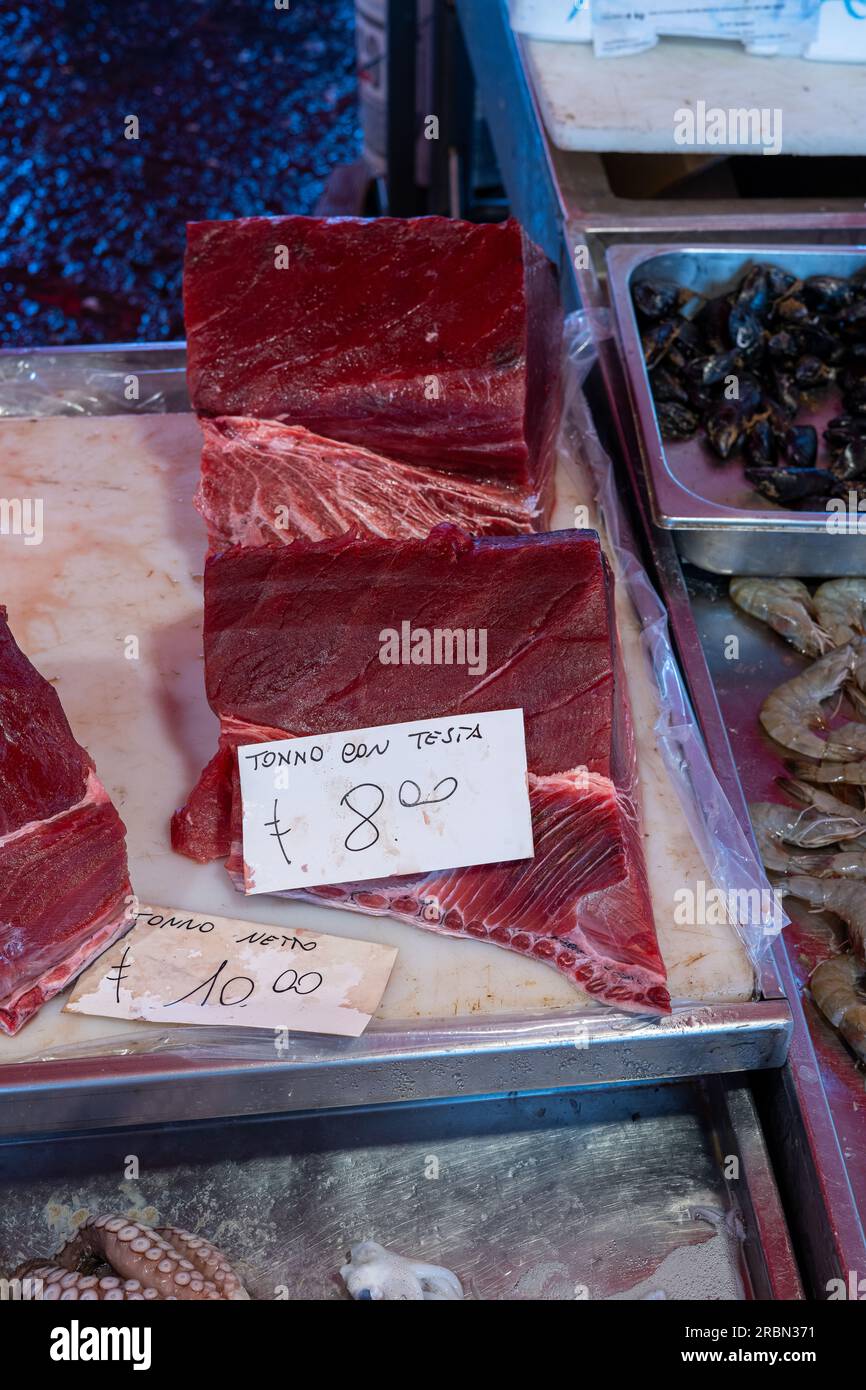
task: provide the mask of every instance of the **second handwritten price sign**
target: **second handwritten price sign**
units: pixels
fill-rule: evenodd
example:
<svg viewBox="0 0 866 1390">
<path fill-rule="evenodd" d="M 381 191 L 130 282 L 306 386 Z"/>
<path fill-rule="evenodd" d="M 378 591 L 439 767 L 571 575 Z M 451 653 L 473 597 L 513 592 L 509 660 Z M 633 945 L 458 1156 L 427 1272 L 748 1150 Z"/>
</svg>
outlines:
<svg viewBox="0 0 866 1390">
<path fill-rule="evenodd" d="M 402 723 L 310 737 L 241 746 L 238 751 L 243 811 L 244 880 L 246 893 L 273 892 L 529 858 L 533 853 L 522 709 Z"/>
</svg>

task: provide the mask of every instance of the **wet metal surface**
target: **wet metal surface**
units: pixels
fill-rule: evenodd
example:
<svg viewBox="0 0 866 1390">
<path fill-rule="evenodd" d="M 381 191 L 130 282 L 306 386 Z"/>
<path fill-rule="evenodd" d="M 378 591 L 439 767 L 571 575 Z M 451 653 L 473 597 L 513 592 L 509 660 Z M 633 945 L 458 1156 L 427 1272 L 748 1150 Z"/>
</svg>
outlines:
<svg viewBox="0 0 866 1390">
<path fill-rule="evenodd" d="M 172 1128 L 0 1146 L 0 1273 L 30 1254 L 51 1254 L 89 1213 L 115 1210 L 205 1233 L 234 1260 L 257 1298 L 344 1298 L 337 1272 L 351 1243 L 366 1238 L 456 1270 L 471 1298 L 490 1300 L 605 1298 L 663 1289 L 668 1297 L 743 1298 L 749 1280 L 740 1236 L 713 1220 L 749 1206 L 740 1200 L 743 1183 L 725 1180 L 723 1163 L 739 1140 L 717 1128 L 703 1087 L 691 1084 L 394 1107 L 184 1128 Z M 751 1176 L 766 1185 L 768 1173 L 752 1152 Z M 755 1143 L 751 1122 L 742 1122 L 744 1155 Z M 138 1177 L 126 1178 L 132 1158 L 138 1163 Z"/>
</svg>

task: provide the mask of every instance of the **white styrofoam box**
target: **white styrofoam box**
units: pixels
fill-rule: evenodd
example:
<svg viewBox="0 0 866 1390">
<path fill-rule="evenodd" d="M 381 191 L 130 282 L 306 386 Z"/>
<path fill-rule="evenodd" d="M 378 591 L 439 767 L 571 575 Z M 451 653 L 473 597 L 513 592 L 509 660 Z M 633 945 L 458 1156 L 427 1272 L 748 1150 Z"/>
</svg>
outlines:
<svg viewBox="0 0 866 1390">
<path fill-rule="evenodd" d="M 513 30 L 533 39 L 563 42 L 595 42 L 597 56 L 623 56 L 644 51 L 664 36 L 741 41 L 751 56 L 801 55 L 813 60 L 839 62 L 866 62 L 866 0 L 821 0 L 817 15 L 813 4 L 789 4 L 783 0 L 775 7 L 749 0 L 724 0 L 718 4 L 681 0 L 682 14 L 677 16 L 678 0 L 646 0 L 639 9 L 628 7 L 619 16 L 608 0 L 595 0 L 596 12 L 593 18 L 592 0 L 508 0 Z"/>
<path fill-rule="evenodd" d="M 817 36 L 804 53 L 805 58 L 820 61 L 850 63 L 866 63 L 866 4 L 861 0 L 823 0 L 820 11 Z"/>
<path fill-rule="evenodd" d="M 597 57 L 623 56 L 652 48 L 663 36 L 736 41 L 764 55 L 779 53 L 794 57 L 802 54 L 817 33 L 820 0 L 777 0 L 772 4 L 758 3 L 754 0 L 676 0 L 643 0 L 639 5 L 633 0 L 594 0 L 592 28 L 594 48 Z"/>
<path fill-rule="evenodd" d="M 573 42 L 592 42 L 591 0 L 509 0 L 511 26 L 517 32 L 533 39 Z"/>
</svg>

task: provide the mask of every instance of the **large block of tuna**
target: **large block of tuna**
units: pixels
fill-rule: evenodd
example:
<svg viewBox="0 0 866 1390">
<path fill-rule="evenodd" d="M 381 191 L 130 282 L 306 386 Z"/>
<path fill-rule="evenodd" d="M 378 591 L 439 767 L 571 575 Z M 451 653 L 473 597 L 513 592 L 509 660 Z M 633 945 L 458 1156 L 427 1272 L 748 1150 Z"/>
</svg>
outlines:
<svg viewBox="0 0 866 1390">
<path fill-rule="evenodd" d="M 131 891 L 127 869 L 124 826 L 96 774 L 92 759 L 73 737 L 56 692 L 21 653 L 8 628 L 5 608 L 0 607 L 0 1030 L 12 1034 L 131 924 L 126 912 Z"/>
<path fill-rule="evenodd" d="M 208 699 L 221 720 L 222 746 L 176 831 L 176 846 L 203 858 L 230 850 L 229 870 L 241 880 L 240 810 L 233 748 L 238 744 L 441 716 L 455 718 L 493 709 L 523 708 L 535 859 L 359 885 L 328 886 L 308 895 L 361 911 L 390 913 L 429 930 L 481 938 L 544 959 L 604 1001 L 642 1012 L 669 1008 L 649 897 L 635 799 L 636 768 L 631 723 L 618 655 L 611 580 L 596 534 L 576 531 L 473 540 L 452 526 L 442 526 L 424 540 L 392 541 L 354 538 L 232 549 L 208 560 L 205 581 L 205 655 Z M 381 660 L 383 633 L 405 630 L 459 630 L 486 634 L 484 670 L 464 664 L 395 664 Z M 229 823 L 226 779 L 230 772 L 234 782 Z"/>
<path fill-rule="evenodd" d="M 445 218 L 320 219 L 292 216 L 188 224 L 184 293 L 190 399 L 199 413 L 277 419 L 402 460 L 511 479 L 544 492 L 552 457 L 551 440 L 557 412 L 561 317 L 554 269 L 513 219 L 501 224 L 473 224 Z"/>
</svg>

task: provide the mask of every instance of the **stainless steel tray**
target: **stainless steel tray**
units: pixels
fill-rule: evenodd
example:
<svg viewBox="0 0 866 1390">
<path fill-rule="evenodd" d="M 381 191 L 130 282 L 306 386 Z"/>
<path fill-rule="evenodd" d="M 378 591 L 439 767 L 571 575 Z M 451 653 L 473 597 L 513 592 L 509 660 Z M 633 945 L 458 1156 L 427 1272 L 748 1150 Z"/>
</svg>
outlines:
<svg viewBox="0 0 866 1390">
<path fill-rule="evenodd" d="M 464 1025 L 374 1025 L 358 1040 L 297 1039 L 291 1052 L 266 1061 L 240 1056 L 211 1039 L 189 1054 L 179 1048 L 148 1053 L 119 1046 L 116 1055 L 78 1056 L 0 1066 L 0 1136 L 343 1106 L 577 1086 L 594 1086 L 781 1067 L 790 1044 L 792 1017 L 772 961 L 766 961 L 760 983 L 762 998 L 744 1004 L 681 1004 L 668 1019 L 648 1019 L 604 1012 L 573 1017 L 554 1012 L 532 1019 L 470 1020 Z M 130 370 L 150 368 L 155 386 L 151 409 L 170 412 L 189 408 L 183 387 L 184 347 L 178 344 L 150 348 L 128 345 L 5 354 L 11 364 L 20 356 L 35 364 L 37 378 L 48 385 L 47 411 L 80 414 L 103 413 L 101 390 L 106 373 L 115 385 Z"/>
<path fill-rule="evenodd" d="M 70 1232 L 74 1214 L 122 1211 L 206 1233 L 234 1260 L 254 1297 L 327 1300 L 345 1297 L 336 1274 L 348 1245 L 365 1237 L 457 1270 L 471 1299 L 508 1300 L 624 1297 L 647 1277 L 674 1296 L 801 1299 L 799 1278 L 760 1128 L 745 1084 L 717 1080 L 577 1093 L 350 1109 L 319 1114 L 55 1138 L 0 1145 L 0 1275 L 31 1255 L 52 1255 Z M 715 1227 L 697 1211 L 738 1214 L 745 1238 Z M 130 1153 L 138 1158 L 138 1178 L 122 1181 Z"/>
<path fill-rule="evenodd" d="M 739 459 L 720 464 L 700 437 L 676 443 L 662 440 L 642 353 L 639 328 L 630 293 L 635 282 L 653 276 L 708 295 L 724 294 L 756 261 L 769 262 L 802 277 L 814 274 L 849 275 L 866 265 L 866 248 L 764 246 L 675 246 L 619 245 L 607 249 L 609 286 L 650 495 L 654 523 L 673 532 L 678 550 L 685 559 L 714 573 L 831 576 L 866 574 L 866 513 L 862 515 L 861 529 L 846 531 L 826 514 L 787 511 L 758 496 L 747 484 Z M 802 415 L 820 429 L 829 417 L 843 411 L 838 395 L 832 387 L 815 416 Z"/>
</svg>

